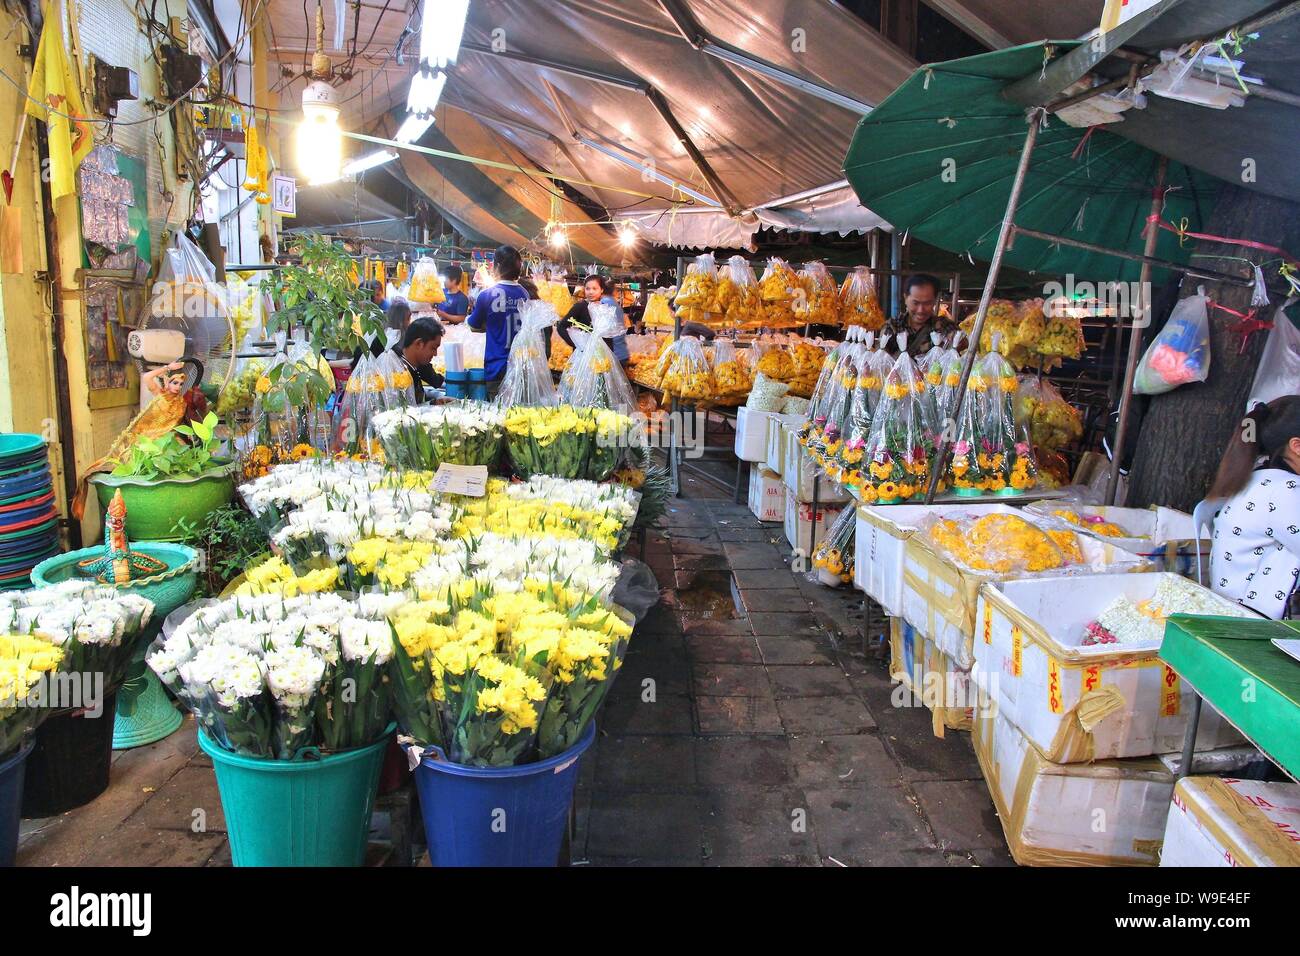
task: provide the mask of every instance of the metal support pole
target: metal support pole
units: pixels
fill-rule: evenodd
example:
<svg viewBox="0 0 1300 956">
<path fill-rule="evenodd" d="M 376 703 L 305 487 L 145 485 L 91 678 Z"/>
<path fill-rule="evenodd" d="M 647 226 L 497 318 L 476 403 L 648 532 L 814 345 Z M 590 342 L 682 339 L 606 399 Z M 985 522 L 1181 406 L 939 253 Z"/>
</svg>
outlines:
<svg viewBox="0 0 1300 956">
<path fill-rule="evenodd" d="M 1150 293 L 1151 263 L 1144 260 L 1140 268 L 1139 289 L 1139 307 L 1131 322 L 1128 352 L 1124 378 L 1119 400 L 1119 411 L 1112 465 L 1106 492 L 1106 504 L 1114 506 L 1117 496 L 1120 471 L 1127 434 L 1135 372 L 1142 336 L 1142 329 L 1148 326 L 1152 318 L 1152 297 Z M 1158 163 L 1151 204 L 1151 216 L 1159 215 L 1163 200 L 1168 162 L 1167 157 L 1161 156 Z M 1144 247 L 1144 259 L 1149 259 L 1154 252 L 1159 230 L 1155 222 L 1149 222 Z"/>
<path fill-rule="evenodd" d="M 959 383 L 953 405 L 954 415 L 958 415 L 965 397 L 968 382 L 978 350 L 983 328 L 1001 267 L 1004 254 L 1014 229 L 1014 218 L 1041 123 L 1041 110 L 1030 111 L 1026 137 L 1011 188 L 997 244 L 990 264 L 970 338 L 971 342 L 964 359 Z M 948 430 L 944 429 L 940 435 L 925 500 L 926 505 L 933 503 L 939 479 L 945 467 L 949 449 Z"/>
<path fill-rule="evenodd" d="M 816 550 L 816 527 L 819 505 L 820 473 L 814 469 L 813 478 L 812 505 L 809 536 L 809 549 L 806 556 L 810 563 Z M 797 513 L 796 515 L 796 529 L 797 527 Z"/>
<path fill-rule="evenodd" d="M 680 496 L 680 476 L 679 443 L 677 439 L 675 424 L 678 404 L 674 397 L 666 395 L 668 407 L 669 446 L 668 453 L 671 495 Z M 673 343 L 681 340 L 682 324 L 679 311 L 674 310 Z M 679 288 L 684 278 L 686 267 L 684 257 L 678 256 L 676 264 L 676 275 Z"/>
<path fill-rule="evenodd" d="M 952 286 L 950 312 L 950 319 L 954 326 L 960 324 L 960 318 L 958 313 L 961 288 L 961 277 L 960 273 L 954 273 L 952 280 Z"/>
<path fill-rule="evenodd" d="M 1195 748 L 1202 702 L 1200 694 L 1193 689 L 1191 696 L 1191 709 L 1187 723 L 1179 768 L 1175 775 L 1177 780 L 1190 774 Z"/>
<path fill-rule="evenodd" d="M 895 229 L 890 235 L 890 266 L 892 273 L 890 280 L 890 300 L 888 314 L 892 320 L 900 315 L 899 304 L 900 306 L 902 245 L 899 233 Z"/>
</svg>

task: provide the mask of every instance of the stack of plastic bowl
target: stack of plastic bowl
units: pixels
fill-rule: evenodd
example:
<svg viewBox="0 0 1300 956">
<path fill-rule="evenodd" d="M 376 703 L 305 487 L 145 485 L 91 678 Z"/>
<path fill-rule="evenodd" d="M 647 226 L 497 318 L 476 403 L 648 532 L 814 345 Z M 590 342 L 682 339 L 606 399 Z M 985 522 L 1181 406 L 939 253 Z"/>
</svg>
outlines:
<svg viewBox="0 0 1300 956">
<path fill-rule="evenodd" d="M 31 586 L 30 573 L 35 565 L 60 552 L 58 517 L 45 439 L 36 434 L 4 433 L 0 435 L 0 590 L 23 589 Z"/>
</svg>

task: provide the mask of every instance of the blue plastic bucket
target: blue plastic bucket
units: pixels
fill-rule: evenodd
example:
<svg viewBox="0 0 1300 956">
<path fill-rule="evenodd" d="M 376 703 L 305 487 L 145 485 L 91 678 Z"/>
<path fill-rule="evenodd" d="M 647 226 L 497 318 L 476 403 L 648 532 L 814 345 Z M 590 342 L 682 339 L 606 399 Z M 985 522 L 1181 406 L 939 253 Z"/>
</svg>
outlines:
<svg viewBox="0 0 1300 956">
<path fill-rule="evenodd" d="M 453 399 L 464 399 L 470 396 L 470 375 L 469 371 L 452 372 L 448 371 L 445 375 L 444 385 L 446 397 Z"/>
<path fill-rule="evenodd" d="M 0 760 L 0 867 L 12 867 L 15 862 L 18 839 L 26 759 L 35 744 L 30 738 L 9 757 Z"/>
<path fill-rule="evenodd" d="M 471 866 L 554 867 L 558 863 L 581 760 L 594 739 L 596 729 L 594 720 L 576 745 L 560 755 L 541 762 L 508 768 L 476 768 L 424 757 L 414 773 L 433 867 L 462 867 Z"/>
<path fill-rule="evenodd" d="M 365 747 L 322 756 L 312 748 L 290 761 L 243 756 L 224 749 L 199 730 L 199 745 L 213 760 L 234 866 L 310 866 L 331 867 L 360 866 L 364 861 L 370 822 L 383 757 L 393 730 L 391 726 L 379 740 Z"/>
<path fill-rule="evenodd" d="M 485 374 L 485 370 L 481 368 L 467 369 L 469 377 L 468 397 L 475 400 L 482 401 L 487 401 L 487 387 Z"/>
</svg>

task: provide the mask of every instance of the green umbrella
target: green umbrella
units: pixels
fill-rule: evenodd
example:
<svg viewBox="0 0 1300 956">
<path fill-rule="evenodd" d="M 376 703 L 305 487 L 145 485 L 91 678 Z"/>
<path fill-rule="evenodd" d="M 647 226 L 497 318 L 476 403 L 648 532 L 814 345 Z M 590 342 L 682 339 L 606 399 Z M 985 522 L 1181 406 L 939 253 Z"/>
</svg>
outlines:
<svg viewBox="0 0 1300 956">
<path fill-rule="evenodd" d="M 845 161 L 845 173 L 864 205 L 900 229 L 941 248 L 987 260 L 992 258 L 1027 131 L 1026 109 L 1002 94 L 1019 80 L 1044 73 L 1046 67 L 1082 45 L 1077 40 L 1039 42 L 921 68 L 858 124 Z M 1047 116 L 1039 132 L 1014 220 L 1018 227 L 1140 255 L 1160 155 L 1103 127 L 1074 128 L 1056 116 Z M 1008 265 L 1053 276 L 1068 273 L 1093 282 L 1137 280 L 1139 263 L 1018 234 L 1003 258 Z M 1176 162 L 1169 162 L 1164 218 L 1196 232 L 1212 210 L 1219 180 Z M 1185 264 L 1193 246 L 1166 232 L 1159 237 L 1154 257 Z"/>
</svg>

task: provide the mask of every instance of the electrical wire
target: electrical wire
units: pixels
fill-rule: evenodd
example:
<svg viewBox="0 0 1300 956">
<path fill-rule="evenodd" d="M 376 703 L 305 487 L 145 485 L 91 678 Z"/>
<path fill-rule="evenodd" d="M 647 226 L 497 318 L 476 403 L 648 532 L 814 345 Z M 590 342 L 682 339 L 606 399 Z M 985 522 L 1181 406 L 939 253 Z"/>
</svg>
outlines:
<svg viewBox="0 0 1300 956">
<path fill-rule="evenodd" d="M 133 121 L 121 121 L 111 118 L 81 117 L 59 111 L 50 107 L 45 103 L 30 96 L 24 86 L 3 70 L 0 70 L 0 77 L 10 83 L 25 98 L 45 110 L 47 115 L 61 116 L 72 122 L 80 122 L 113 126 L 128 127 L 157 122 L 174 111 L 192 93 L 206 82 L 206 77 L 202 78 L 187 90 L 176 97 L 168 106 L 151 117 Z M 253 24 L 249 29 L 214 66 L 220 68 L 234 53 L 251 32 Z M 267 0 L 259 0 L 258 5 L 252 16 L 256 17 L 266 5 Z"/>
</svg>

